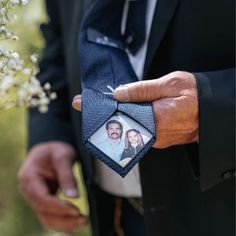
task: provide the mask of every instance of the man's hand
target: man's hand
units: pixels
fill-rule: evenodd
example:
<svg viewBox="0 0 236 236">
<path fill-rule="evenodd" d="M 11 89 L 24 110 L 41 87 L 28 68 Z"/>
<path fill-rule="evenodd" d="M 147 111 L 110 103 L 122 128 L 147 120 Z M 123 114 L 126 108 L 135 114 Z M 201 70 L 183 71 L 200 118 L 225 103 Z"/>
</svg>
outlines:
<svg viewBox="0 0 236 236">
<path fill-rule="evenodd" d="M 185 144 L 198 141 L 198 103 L 196 83 L 195 77 L 191 73 L 185 72 L 174 72 L 157 79 L 137 82 L 118 87 L 114 93 L 114 98 L 122 102 L 152 102 L 153 106 L 154 118 L 156 122 L 156 126 L 157 140 L 153 147 L 160 148 L 166 148 L 175 145 Z"/>
<path fill-rule="evenodd" d="M 156 122 L 156 128 L 157 140 L 153 147 L 160 148 L 165 148 L 176 145 L 185 144 L 198 141 L 198 103 L 196 83 L 195 77 L 190 73 L 177 71 L 169 74 L 158 79 L 137 82 L 124 85 L 117 88 L 114 93 L 114 98 L 121 102 L 152 102 L 153 106 L 154 118 Z M 81 111 L 81 94 L 74 97 L 72 105 L 75 109 Z"/>
<path fill-rule="evenodd" d="M 38 218 L 44 227 L 57 230 L 70 231 L 82 226 L 86 224 L 87 218 L 80 213 L 79 209 L 66 202 L 61 200 L 55 196 L 56 193 L 59 188 L 62 190 L 66 197 L 70 197 L 73 198 L 78 197 L 78 193 L 74 177 L 72 171 L 72 166 L 75 160 L 75 149 L 70 145 L 63 142 L 50 142 L 39 144 L 33 147 L 28 154 L 27 160 L 21 168 L 18 175 L 20 189 L 23 195 L 35 212 Z"/>
</svg>

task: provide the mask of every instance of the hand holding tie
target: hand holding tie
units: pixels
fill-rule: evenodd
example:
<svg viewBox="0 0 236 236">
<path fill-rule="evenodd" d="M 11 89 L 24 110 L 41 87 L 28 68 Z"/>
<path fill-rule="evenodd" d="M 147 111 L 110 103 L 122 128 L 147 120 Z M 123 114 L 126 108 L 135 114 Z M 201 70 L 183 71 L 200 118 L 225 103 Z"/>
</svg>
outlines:
<svg viewBox="0 0 236 236">
<path fill-rule="evenodd" d="M 196 80 L 192 73 L 176 71 L 166 75 L 160 78 L 152 80 L 141 81 L 120 86 L 114 92 L 114 98 L 121 102 L 152 102 L 153 106 L 154 117 L 156 122 L 156 126 L 157 140 L 153 147 L 158 148 L 166 148 L 171 146 L 185 144 L 198 141 L 198 102 Z M 81 95 L 75 96 L 72 104 L 75 109 L 81 111 Z"/>
<path fill-rule="evenodd" d="M 198 141 L 198 104 L 196 80 L 193 74 L 186 72 L 181 72 L 177 71 L 166 75 L 157 79 L 137 82 L 124 85 L 117 88 L 114 93 L 114 98 L 121 102 L 152 102 L 153 104 L 154 117 L 156 122 L 156 126 L 157 140 L 153 147 L 160 148 L 166 148 L 171 146 L 189 143 Z"/>
</svg>

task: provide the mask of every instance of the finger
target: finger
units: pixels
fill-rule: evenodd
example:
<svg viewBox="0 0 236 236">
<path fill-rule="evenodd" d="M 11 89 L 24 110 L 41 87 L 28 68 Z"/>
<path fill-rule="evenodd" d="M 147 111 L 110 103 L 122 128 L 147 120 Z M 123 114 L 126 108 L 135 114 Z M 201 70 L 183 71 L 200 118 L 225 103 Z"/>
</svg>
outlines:
<svg viewBox="0 0 236 236">
<path fill-rule="evenodd" d="M 116 88 L 113 95 L 116 100 L 123 102 L 144 102 L 153 101 L 159 98 L 164 96 L 162 89 L 162 79 L 154 79 L 156 80 L 151 80 L 141 81 L 124 85 L 120 86 Z"/>
<path fill-rule="evenodd" d="M 49 190 L 46 183 L 41 179 L 37 177 L 33 178 L 31 178 L 31 181 L 26 185 L 21 186 L 21 191 L 26 200 L 27 200 L 33 209 L 34 211 L 39 212 L 51 214 L 63 215 L 72 216 L 78 216 L 79 214 L 79 210 L 73 206 L 64 201 L 60 200 L 56 197 L 49 194 Z"/>
<path fill-rule="evenodd" d="M 74 96 L 73 100 L 80 99 L 81 99 L 82 95 L 81 94 L 77 94 L 79 95 Z"/>
<path fill-rule="evenodd" d="M 83 110 L 81 108 L 82 96 L 80 95 L 76 95 L 73 99 L 72 106 L 73 108 L 79 111 Z"/>
<path fill-rule="evenodd" d="M 47 214 L 37 214 L 37 216 L 40 222 L 43 226 L 47 228 L 56 230 L 69 231 L 73 230 L 77 228 L 80 228 L 84 226 L 88 223 L 88 220 L 86 216 L 80 215 L 78 217 L 58 216 Z"/>
<path fill-rule="evenodd" d="M 71 158 L 67 157 L 68 156 L 63 156 L 63 158 L 60 158 L 60 162 L 55 163 L 56 168 L 55 169 L 58 179 L 60 188 L 61 188 L 65 196 L 71 198 L 77 198 L 79 195 L 78 190 L 75 178 L 72 169 L 73 162 L 72 164 Z"/>
<path fill-rule="evenodd" d="M 173 133 L 168 135 L 168 137 L 163 133 L 165 132 L 160 132 L 159 135 L 159 139 L 155 142 L 153 146 L 154 148 L 163 149 L 173 146 L 179 145 L 183 145 L 195 142 L 198 140 L 197 137 L 197 133 L 189 134 L 186 138 L 186 135 L 179 134 L 181 135 L 175 134 Z M 171 140 L 168 138 L 171 134 L 173 137 Z"/>
</svg>

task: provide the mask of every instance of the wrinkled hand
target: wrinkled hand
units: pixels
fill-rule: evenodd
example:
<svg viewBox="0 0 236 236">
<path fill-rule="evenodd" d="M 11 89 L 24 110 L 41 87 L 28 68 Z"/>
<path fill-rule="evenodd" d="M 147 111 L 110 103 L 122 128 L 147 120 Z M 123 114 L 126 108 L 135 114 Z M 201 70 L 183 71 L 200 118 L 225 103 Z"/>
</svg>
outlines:
<svg viewBox="0 0 236 236">
<path fill-rule="evenodd" d="M 137 82 L 118 87 L 114 93 L 114 98 L 122 102 L 152 102 L 153 106 L 154 118 L 156 122 L 156 126 L 157 140 L 153 147 L 160 148 L 164 148 L 176 145 L 185 144 L 198 141 L 198 103 L 196 83 L 195 77 L 191 73 L 178 71 L 169 74 L 158 79 Z"/>
<path fill-rule="evenodd" d="M 72 166 L 75 160 L 75 149 L 70 145 L 63 142 L 50 142 L 39 144 L 33 147 L 28 154 L 27 160 L 21 168 L 18 174 L 19 184 L 20 190 L 27 201 L 35 212 L 39 220 L 44 227 L 57 230 L 66 231 L 71 231 L 86 224 L 87 218 L 82 215 L 78 209 L 67 202 L 59 199 L 55 194 L 59 188 L 64 192 L 65 196 L 73 198 L 78 197 L 78 192 L 72 170 Z"/>
<path fill-rule="evenodd" d="M 185 144 L 198 141 L 198 104 L 196 80 L 192 73 L 176 71 L 157 79 L 151 80 L 141 81 L 120 86 L 115 91 L 113 95 L 115 99 L 121 102 L 152 102 L 154 117 L 156 124 L 156 128 L 157 140 L 153 147 L 160 148 L 165 148 L 176 145 Z M 81 94 L 74 97 L 72 105 L 75 109 L 81 111 Z"/>
</svg>

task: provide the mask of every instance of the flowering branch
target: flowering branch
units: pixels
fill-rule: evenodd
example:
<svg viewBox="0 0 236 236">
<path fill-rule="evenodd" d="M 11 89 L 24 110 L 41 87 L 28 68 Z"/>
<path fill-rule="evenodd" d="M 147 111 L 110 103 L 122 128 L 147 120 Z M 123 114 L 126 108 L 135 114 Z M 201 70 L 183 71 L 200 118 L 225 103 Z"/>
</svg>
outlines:
<svg viewBox="0 0 236 236">
<path fill-rule="evenodd" d="M 36 54 L 30 56 L 31 61 L 30 65 L 25 66 L 24 60 L 20 57 L 19 53 L 8 49 L 2 45 L 0 45 L 0 112 L 7 109 L 14 107 L 23 106 L 34 107 L 38 107 L 39 111 L 43 113 L 47 112 L 50 101 L 56 99 L 56 93 L 52 93 L 50 90 L 50 85 L 51 84 L 47 83 L 42 87 L 36 77 L 38 70 L 36 66 L 38 58 Z M 12 32 L 7 27 L 9 23 L 16 19 L 16 15 L 12 14 L 14 6 L 20 5 L 24 6 L 28 4 L 29 0 L 0 0 L 0 40 L 12 40 L 16 41 L 20 39 Z"/>
</svg>

